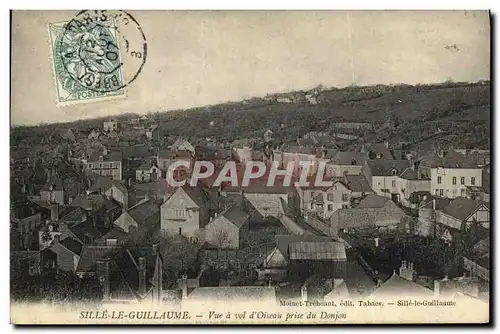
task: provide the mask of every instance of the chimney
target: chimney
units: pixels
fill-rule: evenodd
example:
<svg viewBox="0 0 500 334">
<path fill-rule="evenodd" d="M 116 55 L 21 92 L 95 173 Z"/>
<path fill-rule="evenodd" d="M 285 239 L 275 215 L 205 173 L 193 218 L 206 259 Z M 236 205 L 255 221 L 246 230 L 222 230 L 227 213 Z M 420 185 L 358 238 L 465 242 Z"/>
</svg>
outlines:
<svg viewBox="0 0 500 334">
<path fill-rule="evenodd" d="M 57 203 L 51 203 L 51 221 L 58 221 L 59 217 L 59 204 Z"/>
<path fill-rule="evenodd" d="M 188 279 L 186 274 L 185 273 L 182 277 L 182 299 L 183 299 L 187 298 L 188 294 Z"/>
<path fill-rule="evenodd" d="M 440 295 L 440 281 L 438 280 L 434 280 L 434 296 L 437 297 Z"/>
<path fill-rule="evenodd" d="M 305 302 L 306 301 L 308 300 L 307 291 L 307 286 L 304 284 L 301 288 L 301 300 Z"/>
<path fill-rule="evenodd" d="M 377 248 L 379 247 L 379 238 L 377 237 L 375 238 L 374 239 L 376 249 Z"/>
<path fill-rule="evenodd" d="M 128 180 L 128 186 L 131 187 L 132 185 L 132 180 L 130 177 Z"/>
<path fill-rule="evenodd" d="M 146 262 L 144 257 L 139 257 L 138 261 L 139 277 L 139 291 L 138 291 L 140 296 L 144 296 L 146 293 Z"/>
<path fill-rule="evenodd" d="M 152 247 L 152 252 L 154 256 L 158 255 L 159 249 L 159 244 L 153 244 Z"/>
<path fill-rule="evenodd" d="M 402 261 L 402 264 L 399 270 L 399 276 L 409 281 L 414 281 L 415 276 L 415 272 L 413 269 L 413 264 L 412 262 Z"/>
<path fill-rule="evenodd" d="M 389 148 L 389 143 L 390 142 L 386 141 L 385 140 L 384 145 L 386 148 Z"/>
<path fill-rule="evenodd" d="M 109 259 L 103 259 L 97 261 L 97 275 L 102 287 L 103 299 L 104 300 L 109 300 L 110 294 L 110 281 L 109 283 L 110 276 Z"/>
</svg>

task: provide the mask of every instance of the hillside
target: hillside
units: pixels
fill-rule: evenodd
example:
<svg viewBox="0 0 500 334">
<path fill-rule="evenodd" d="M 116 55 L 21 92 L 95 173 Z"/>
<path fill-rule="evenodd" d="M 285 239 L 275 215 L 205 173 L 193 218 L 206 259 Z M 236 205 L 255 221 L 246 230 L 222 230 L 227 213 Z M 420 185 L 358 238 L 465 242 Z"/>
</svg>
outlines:
<svg viewBox="0 0 500 334">
<path fill-rule="evenodd" d="M 229 103 L 173 112 L 158 112 L 150 114 L 161 124 L 162 135 L 171 136 L 183 136 L 195 142 L 210 136 L 222 141 L 232 141 L 239 138 L 261 137 L 268 128 L 274 132 L 274 140 L 282 142 L 294 142 L 299 137 L 310 131 L 331 131 L 338 122 L 369 122 L 375 125 L 373 130 L 354 130 L 349 132 L 369 141 L 382 141 L 387 140 L 395 144 L 405 142 L 417 148 L 444 146 L 490 148 L 490 82 L 478 83 L 448 83 L 432 85 L 381 85 L 366 87 L 348 87 L 341 89 L 328 89 L 316 92 L 317 104 L 311 104 L 304 99 L 306 92 L 295 92 L 284 95 L 297 97 L 293 103 L 279 103 L 274 99 L 254 98 L 246 101 Z M 102 119 L 39 126 L 37 132 L 48 132 L 63 128 L 101 128 Z M 27 131 L 33 134 L 33 128 L 21 127 L 10 132 L 15 135 Z M 130 119 L 134 115 L 123 115 L 118 120 Z"/>
</svg>

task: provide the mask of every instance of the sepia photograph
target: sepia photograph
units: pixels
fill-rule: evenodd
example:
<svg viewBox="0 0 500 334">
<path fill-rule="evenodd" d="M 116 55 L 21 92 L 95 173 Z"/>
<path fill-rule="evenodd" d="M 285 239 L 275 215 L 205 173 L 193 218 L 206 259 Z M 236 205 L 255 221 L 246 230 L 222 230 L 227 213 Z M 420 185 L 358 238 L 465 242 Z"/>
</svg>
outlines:
<svg viewBox="0 0 500 334">
<path fill-rule="evenodd" d="M 12 324 L 186 324 L 487 324 L 491 322 L 490 225 L 492 119 L 490 72 L 491 13 L 486 10 L 259 10 L 247 11 L 101 10 L 11 10 L 10 15 L 10 320 Z"/>
</svg>

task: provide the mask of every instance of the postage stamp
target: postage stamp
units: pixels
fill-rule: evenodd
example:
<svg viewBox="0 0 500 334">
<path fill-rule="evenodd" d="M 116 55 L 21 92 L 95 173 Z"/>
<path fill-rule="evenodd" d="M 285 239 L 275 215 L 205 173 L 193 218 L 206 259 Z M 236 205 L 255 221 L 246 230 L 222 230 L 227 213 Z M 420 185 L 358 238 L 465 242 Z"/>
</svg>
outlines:
<svg viewBox="0 0 500 334">
<path fill-rule="evenodd" d="M 144 66 L 147 54 L 147 46 L 145 37 L 141 27 L 131 15 L 122 11 L 94 10 L 96 11 L 82 11 L 69 21 L 49 24 L 49 28 L 52 63 L 56 88 L 57 105 L 61 106 L 78 103 L 85 103 L 104 100 L 126 98 L 126 86 L 136 79 Z"/>
</svg>

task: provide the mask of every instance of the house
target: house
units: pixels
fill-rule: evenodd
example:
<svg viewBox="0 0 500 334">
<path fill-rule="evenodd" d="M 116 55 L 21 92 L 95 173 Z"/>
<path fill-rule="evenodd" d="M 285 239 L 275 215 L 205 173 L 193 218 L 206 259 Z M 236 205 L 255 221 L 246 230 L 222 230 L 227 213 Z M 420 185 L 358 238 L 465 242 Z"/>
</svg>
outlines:
<svg viewBox="0 0 500 334">
<path fill-rule="evenodd" d="M 467 186 L 482 186 L 482 169 L 478 167 L 466 159 L 464 155 L 452 150 L 446 151 L 441 151 L 425 157 L 421 159 L 418 169 L 418 173 L 431 180 L 430 190 L 432 194 L 440 197 L 455 198 L 459 196 L 466 197 Z"/>
<path fill-rule="evenodd" d="M 344 243 L 335 241 L 330 237 L 324 237 L 312 235 L 275 235 L 276 246 L 266 257 L 263 264 L 264 272 L 261 272 L 260 276 L 267 277 L 271 276 L 276 278 L 286 276 L 293 279 L 305 279 L 310 276 L 317 275 L 322 277 L 337 278 L 344 277 L 346 270 L 346 255 Z"/>
<path fill-rule="evenodd" d="M 296 175 L 301 175 L 302 167 L 299 162 L 310 162 L 311 166 L 309 169 L 308 175 L 315 175 L 317 166 L 316 163 L 317 161 L 315 148 L 311 147 L 299 146 L 288 145 L 280 150 L 274 150 L 272 153 L 272 160 L 277 162 L 280 168 L 286 169 L 288 164 L 288 163 L 292 162 L 294 165 L 293 173 Z"/>
<path fill-rule="evenodd" d="M 352 199 L 360 199 L 366 195 L 374 192 L 366 178 L 363 174 L 356 175 L 354 174 L 344 174 L 344 184 L 351 190 L 350 195 Z"/>
<path fill-rule="evenodd" d="M 191 144 L 186 140 L 180 138 L 174 142 L 169 148 L 174 151 L 188 151 L 192 153 L 193 154 L 195 153 L 195 149 L 193 145 Z"/>
<path fill-rule="evenodd" d="M 108 134 L 107 132 L 107 136 L 109 139 L 113 139 L 115 140 L 119 138 L 119 137 L 118 133 L 114 130 L 111 130 Z"/>
<path fill-rule="evenodd" d="M 42 213 L 37 213 L 35 214 L 16 221 L 11 228 L 11 232 L 15 232 L 17 234 L 19 242 L 18 246 L 19 250 L 34 249 L 33 245 L 36 239 L 36 244 L 38 244 L 38 228 L 43 225 L 42 220 Z M 11 244 L 11 248 L 13 247 Z"/>
<path fill-rule="evenodd" d="M 163 260 L 158 250 L 158 246 L 154 245 L 150 247 L 126 248 L 118 248 L 114 246 L 84 246 L 81 257 L 76 271 L 79 276 L 96 276 L 101 283 L 103 299 L 103 302 L 136 303 L 161 303 L 163 291 Z"/>
<path fill-rule="evenodd" d="M 144 199 L 130 208 L 122 214 L 114 221 L 114 225 L 120 228 L 127 233 L 133 233 L 137 231 L 143 231 L 154 232 L 159 231 L 160 217 L 160 208 L 159 204 L 152 200 Z"/>
<path fill-rule="evenodd" d="M 104 194 L 107 198 L 111 198 L 115 200 L 122 205 L 124 210 L 128 209 L 129 206 L 133 205 L 134 200 L 133 195 L 130 190 L 129 187 L 122 182 L 118 180 L 112 180 L 111 185 L 105 189 Z"/>
<path fill-rule="evenodd" d="M 123 161 L 121 152 L 110 152 L 106 154 L 100 154 L 94 153 L 86 162 L 86 170 L 90 172 L 98 174 L 103 176 L 108 175 L 112 176 L 114 180 L 122 180 L 122 161 Z"/>
<path fill-rule="evenodd" d="M 193 154 L 189 151 L 175 151 L 168 149 L 170 150 L 163 150 L 158 152 L 157 161 L 157 167 L 159 168 L 162 179 L 166 179 L 169 167 L 173 162 L 177 162 L 181 161 L 190 167 L 181 166 L 176 168 L 175 172 L 179 175 L 185 175 L 189 173 L 193 167 L 194 161 Z"/>
<path fill-rule="evenodd" d="M 432 196 L 429 192 L 420 193 L 415 193 L 411 196 L 416 198 L 410 200 L 418 206 L 418 227 L 415 232 L 418 235 L 424 236 L 435 237 L 437 232 L 436 225 L 436 221 L 438 216 L 443 209 L 451 203 L 452 199 L 443 198 L 437 197 Z"/>
<path fill-rule="evenodd" d="M 249 227 L 249 215 L 244 212 L 238 205 L 233 204 L 233 205 L 214 217 L 205 227 L 205 240 L 210 246 L 222 249 L 240 249 L 243 240 L 248 233 Z"/>
<path fill-rule="evenodd" d="M 464 270 L 470 277 L 479 279 L 481 281 L 486 282 L 490 282 L 490 234 L 487 237 L 481 240 L 475 245 L 470 253 L 467 257 L 464 257 Z"/>
<path fill-rule="evenodd" d="M 389 144 L 387 141 L 383 143 L 375 143 L 367 145 L 367 147 L 363 146 L 361 152 L 365 153 L 367 157 L 369 160 L 380 159 L 393 160 L 394 158 L 389 148 Z"/>
<path fill-rule="evenodd" d="M 40 200 L 45 201 L 57 203 L 61 205 L 65 205 L 65 194 L 62 181 L 59 177 L 55 177 L 50 180 L 41 188 L 40 193 Z"/>
<path fill-rule="evenodd" d="M 113 120 L 103 121 L 103 128 L 105 132 L 117 131 L 118 129 L 118 125 L 117 121 Z"/>
<path fill-rule="evenodd" d="M 364 165 L 365 160 L 364 153 L 352 151 L 344 152 L 339 151 L 329 160 L 326 166 L 325 176 L 330 177 L 339 177 L 345 174 L 352 174 L 357 175 L 362 173 L 362 169 Z"/>
<path fill-rule="evenodd" d="M 269 129 L 264 133 L 263 139 L 264 137 L 264 142 L 267 143 L 271 141 L 272 141 L 272 139 L 273 131 Z"/>
<path fill-rule="evenodd" d="M 415 192 L 426 191 L 430 191 L 431 180 L 422 174 L 419 174 L 415 163 L 408 160 L 397 160 L 378 159 L 366 161 L 363 171 L 372 189 L 379 195 L 389 197 L 397 203 L 401 203 L 406 206 L 410 206 L 409 199 L 411 194 Z"/>
<path fill-rule="evenodd" d="M 88 135 L 88 139 L 93 140 L 98 140 L 101 135 L 99 132 L 100 131 L 92 130 L 90 134 Z"/>
<path fill-rule="evenodd" d="M 103 207 L 106 201 L 106 197 L 102 194 L 93 194 L 89 192 L 87 194 L 83 194 L 76 197 L 75 196 L 74 200 L 67 206 L 73 208 L 81 208 L 85 210 L 94 212 L 98 210 Z"/>
<path fill-rule="evenodd" d="M 191 187 L 186 185 L 176 189 L 174 193 L 161 205 L 161 229 L 172 235 L 182 235 L 189 238 L 195 238 L 199 240 L 204 240 L 204 228 L 214 216 L 217 211 L 213 206 L 208 193 L 202 187 Z"/>
<path fill-rule="evenodd" d="M 423 286 L 411 280 L 406 279 L 399 275 L 394 271 L 393 275 L 389 279 L 382 283 L 376 289 L 367 299 L 385 299 L 393 297 L 400 298 L 432 298 L 434 295 L 434 291 Z"/>
<path fill-rule="evenodd" d="M 71 129 L 67 129 L 62 135 L 62 139 L 67 140 L 73 142 L 76 140 L 76 136 L 75 135 Z"/>
<path fill-rule="evenodd" d="M 156 163 L 150 163 L 146 161 L 141 164 L 136 170 L 136 181 L 139 182 L 152 182 L 157 181 L 160 173 L 159 174 L 159 169 L 156 165 Z"/>
<path fill-rule="evenodd" d="M 250 184 L 246 187 L 228 187 L 223 190 L 223 193 L 226 198 L 230 198 L 234 200 L 238 203 L 243 203 L 244 210 L 250 214 L 253 219 L 261 220 L 270 217 L 278 218 L 284 214 L 282 202 L 289 204 L 294 201 L 296 191 L 292 188 L 277 186 L 268 186 L 264 184 Z"/>
<path fill-rule="evenodd" d="M 331 236 L 337 236 L 340 229 L 348 232 L 359 230 L 382 230 L 393 229 L 400 225 L 401 219 L 406 216 L 405 212 L 392 201 L 386 197 L 379 196 L 375 194 L 369 194 L 354 208 L 344 209 L 340 209 L 334 212 L 330 218 L 331 226 Z"/>
<path fill-rule="evenodd" d="M 146 130 L 146 137 L 151 140 L 152 139 L 157 139 L 159 136 L 159 126 L 156 124 L 151 124 Z"/>
<path fill-rule="evenodd" d="M 473 224 L 477 223 L 483 232 L 483 233 L 490 229 L 490 215 L 487 203 L 477 201 L 462 197 L 457 197 L 445 207 L 443 209 L 436 217 L 437 227 L 437 237 L 449 242 L 455 241 L 457 238 L 458 240 L 463 233 L 468 233 Z"/>
<path fill-rule="evenodd" d="M 300 200 L 300 208 L 302 212 L 318 214 L 317 215 L 322 218 L 328 218 L 335 211 L 341 208 L 350 208 L 351 191 L 340 178 L 333 179 L 333 185 L 329 187 L 319 187 L 315 186 L 303 187 L 298 187 L 297 190 Z"/>
<path fill-rule="evenodd" d="M 59 270 L 65 272 L 75 272 L 79 261 L 83 246 L 83 244 L 71 237 L 69 237 L 59 241 L 57 238 L 51 246 L 47 248 L 42 251 L 42 256 L 45 258 L 50 258 L 55 259 L 55 267 Z M 46 254 L 49 252 L 54 254 L 52 255 Z"/>
</svg>

